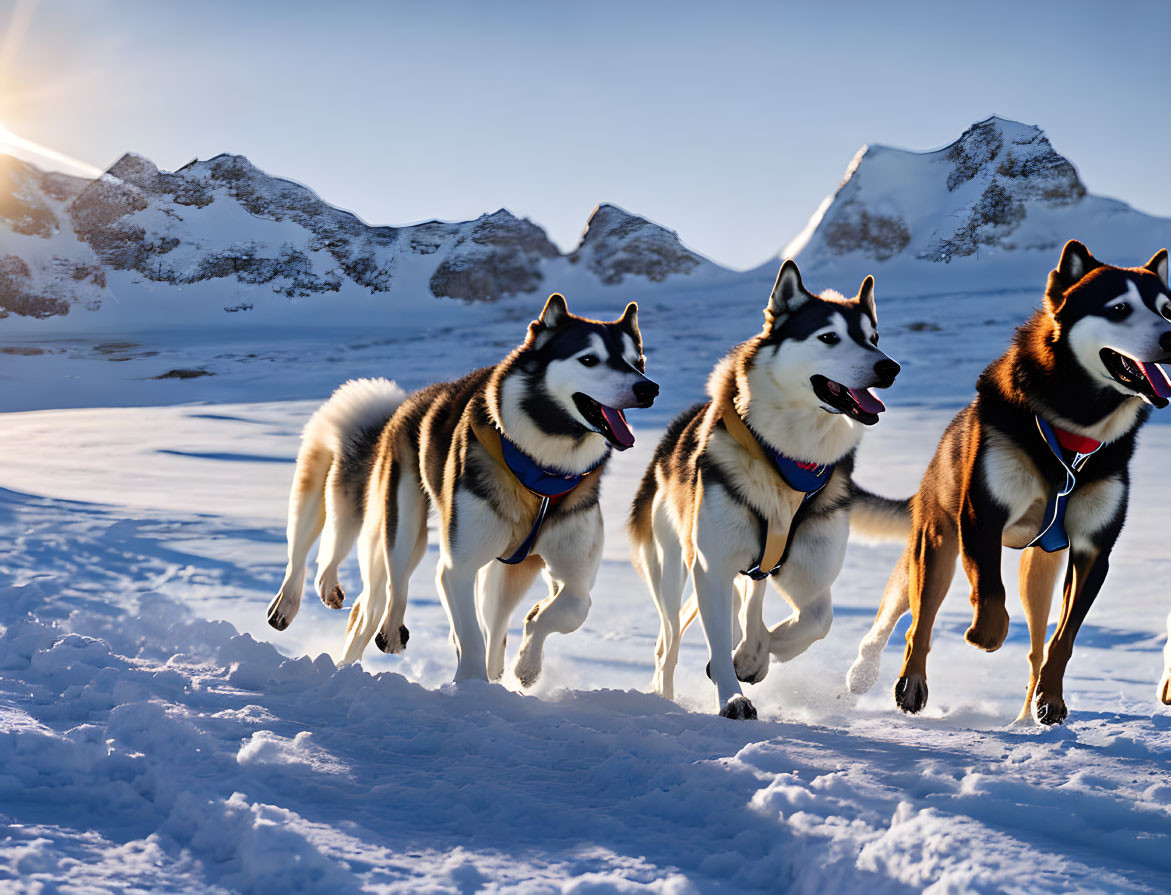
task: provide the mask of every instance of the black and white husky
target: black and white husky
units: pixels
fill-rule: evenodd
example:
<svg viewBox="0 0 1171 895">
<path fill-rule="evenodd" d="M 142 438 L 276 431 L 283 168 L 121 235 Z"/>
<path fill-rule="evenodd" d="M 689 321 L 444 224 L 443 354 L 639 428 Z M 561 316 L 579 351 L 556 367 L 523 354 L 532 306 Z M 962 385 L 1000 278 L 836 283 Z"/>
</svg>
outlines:
<svg viewBox="0 0 1171 895">
<path fill-rule="evenodd" d="M 879 349 L 873 278 L 867 276 L 856 298 L 849 301 L 836 293 L 812 294 L 804 288 L 797 265 L 789 259 L 782 265 L 766 309 L 764 331 L 731 351 L 709 378 L 710 401 L 687 410 L 671 424 L 658 446 L 634 500 L 629 523 L 634 563 L 650 587 L 661 618 L 653 689 L 671 699 L 681 633 L 696 613 L 689 607 L 681 613 L 681 598 L 689 575 L 693 578 L 698 609 L 710 652 L 709 674 L 717 688 L 721 715 L 738 718 L 755 718 L 755 708 L 741 692 L 739 681 L 757 682 L 766 675 L 770 654 L 785 662 L 827 634 L 832 618 L 830 587 L 842 566 L 853 502 L 874 533 L 882 533 L 903 507 L 860 491 L 851 482 L 855 451 L 865 426 L 876 424 L 884 405 L 869 389 L 890 387 L 901 367 Z M 762 608 L 768 576 L 793 607 L 793 615 L 770 630 L 764 627 Z M 744 634 L 733 658 L 736 623 Z"/>
<path fill-rule="evenodd" d="M 976 385 L 977 397 L 950 422 L 909 508 L 910 537 L 847 680 L 853 693 L 865 692 L 877 681 L 881 653 L 899 617 L 909 609 L 913 615 L 895 696 L 896 704 L 906 712 L 919 712 L 927 702 L 926 662 L 934 619 L 960 559 L 970 583 L 973 618 L 966 641 L 989 652 L 1003 645 L 1009 625 L 1001 566 L 1002 546 L 1022 548 L 1020 589 L 1031 640 L 1029 686 L 1020 716 L 1051 725 L 1067 717 L 1062 680 L 1079 629 L 1106 578 L 1109 556 L 1125 519 L 1130 481 L 1128 468 L 1138 431 L 1152 407 L 1165 408 L 1171 398 L 1171 382 L 1158 364 L 1171 359 L 1171 292 L 1168 288 L 1168 252 L 1162 249 L 1142 268 L 1121 268 L 1098 262 L 1080 242 L 1070 240 L 1048 279 L 1043 304 L 1019 330 L 1007 351 L 984 371 Z M 1066 567 L 1062 609 L 1054 634 L 1046 647 L 1045 634 L 1055 583 L 1063 563 Z"/>
<path fill-rule="evenodd" d="M 325 526 L 316 587 L 326 605 L 341 607 L 344 596 L 336 578 L 338 565 L 358 540 L 363 591 L 351 610 L 342 663 L 356 662 L 373 635 L 383 652 L 401 652 L 409 635 L 404 623 L 408 578 L 425 553 L 428 509 L 438 510 L 440 547 L 437 587 L 450 621 L 457 654 L 456 680 L 502 677 L 509 616 L 539 572 L 544 571 L 550 595 L 528 611 L 515 672 L 522 685 L 531 685 L 540 673 L 544 643 L 550 633 L 575 631 L 585 620 L 602 551 L 603 527 L 598 501 L 599 481 L 611 449 L 627 449 L 635 443 L 622 409 L 652 405 L 659 387 L 647 378 L 635 303 L 615 322 L 602 322 L 571 315 L 561 294 L 553 294 L 519 346 L 499 364 L 472 372 L 458 381 L 432 385 L 408 396 L 387 380 L 359 380 L 341 386 L 305 427 L 289 504 L 289 561 L 284 583 L 269 608 L 268 621 L 279 630 L 286 628 L 299 608 L 307 551 Z"/>
</svg>

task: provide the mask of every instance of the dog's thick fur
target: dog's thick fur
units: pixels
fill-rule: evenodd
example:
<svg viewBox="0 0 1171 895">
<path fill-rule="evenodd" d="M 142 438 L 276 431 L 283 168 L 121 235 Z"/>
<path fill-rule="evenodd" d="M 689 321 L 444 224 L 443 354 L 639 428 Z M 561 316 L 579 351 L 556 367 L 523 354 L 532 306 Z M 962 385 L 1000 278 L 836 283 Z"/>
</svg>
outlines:
<svg viewBox="0 0 1171 895">
<path fill-rule="evenodd" d="M 739 718 L 755 717 L 755 709 L 741 691 L 739 681 L 756 682 L 766 676 L 770 654 L 783 661 L 795 657 L 828 632 L 832 618 L 830 588 L 843 562 L 852 501 L 866 504 L 873 512 L 861 511 L 873 533 L 905 532 L 905 509 L 859 491 L 851 483 L 854 453 L 863 429 L 858 420 L 825 405 L 811 384 L 818 374 L 852 389 L 890 386 L 900 367 L 878 349 L 872 278 L 867 278 L 854 301 L 832 294 L 816 296 L 804 289 L 796 264 L 786 260 L 771 294 L 763 332 L 737 347 L 716 367 L 708 383 L 711 400 L 688 409 L 671 424 L 658 446 L 634 500 L 629 522 L 634 564 L 649 585 L 661 618 L 653 689 L 671 699 L 681 633 L 695 613 L 679 606 L 688 575 L 693 578 L 697 605 L 710 650 L 709 674 L 716 685 L 721 715 Z M 769 631 L 762 620 L 764 581 L 736 580 L 760 555 L 760 520 L 787 531 L 803 496 L 783 483 L 771 461 L 759 458 L 731 437 L 721 418 L 728 406 L 773 448 L 794 459 L 836 466 L 826 487 L 811 501 L 792 540 L 787 561 L 772 580 L 794 609 L 792 616 Z M 743 637 L 733 656 L 736 601 Z"/>
<path fill-rule="evenodd" d="M 372 636 L 383 652 L 401 652 L 409 635 L 404 623 L 408 580 L 425 552 L 429 509 L 439 513 L 440 557 L 436 583 L 451 623 L 457 654 L 456 680 L 502 677 L 508 618 L 539 572 L 544 571 L 551 593 L 527 614 L 515 673 L 524 685 L 532 684 L 540 673 L 544 643 L 550 632 L 572 632 L 585 620 L 602 549 L 602 521 L 598 503 L 599 485 L 610 444 L 625 447 L 590 407 L 622 408 L 650 405 L 659 387 L 646 378 L 636 305 L 632 302 L 619 320 L 605 323 L 571 315 L 562 296 L 554 293 L 520 346 L 499 364 L 473 372 L 458 381 L 435 384 L 408 396 L 384 380 L 348 382 L 316 413 L 305 430 L 289 503 L 289 563 L 284 584 L 268 610 L 271 625 L 286 628 L 298 609 L 308 549 L 325 526 L 317 585 L 325 604 L 340 608 L 344 595 L 337 581 L 337 565 L 358 540 L 363 591 L 351 610 L 342 663 L 358 661 Z M 497 431 L 539 464 L 571 475 L 593 469 L 572 492 L 552 506 L 529 558 L 511 566 L 495 559 L 511 553 L 528 536 L 541 501 L 480 443 L 472 426 Z M 477 612 L 478 595 L 487 641 Z"/>
<path fill-rule="evenodd" d="M 1106 576 L 1109 555 L 1123 525 L 1129 490 L 1128 468 L 1138 430 L 1148 415 L 1147 403 L 1162 407 L 1168 402 L 1147 386 L 1129 385 L 1113 373 L 1107 360 L 1120 353 L 1144 365 L 1171 358 L 1171 309 L 1166 250 L 1158 252 L 1144 268 L 1118 268 L 1098 262 L 1080 242 L 1069 241 L 1048 280 L 1043 306 L 1019 329 L 1008 351 L 985 370 L 977 382 L 977 396 L 948 426 L 910 507 L 912 530 L 904 552 L 888 584 L 875 621 L 847 678 L 853 693 L 866 692 L 877 680 L 881 653 L 899 617 L 910 608 L 912 621 L 895 695 L 897 705 L 906 712 L 919 712 L 927 702 L 926 662 L 933 622 L 960 557 L 971 587 L 973 618 L 965 639 L 982 650 L 994 651 L 1003 644 L 1009 627 L 1001 569 L 1001 545 L 1023 549 L 1039 532 L 1047 499 L 1066 476 L 1040 434 L 1036 419 L 1104 444 L 1082 467 L 1066 510 L 1069 550 L 1047 553 L 1038 545 L 1024 550 L 1020 570 L 1021 594 L 1031 639 L 1029 685 L 1021 716 L 1052 725 L 1067 717 L 1062 680 L 1077 633 Z M 1063 601 L 1057 628 L 1046 648 L 1044 641 L 1055 581 L 1068 552 Z"/>
</svg>

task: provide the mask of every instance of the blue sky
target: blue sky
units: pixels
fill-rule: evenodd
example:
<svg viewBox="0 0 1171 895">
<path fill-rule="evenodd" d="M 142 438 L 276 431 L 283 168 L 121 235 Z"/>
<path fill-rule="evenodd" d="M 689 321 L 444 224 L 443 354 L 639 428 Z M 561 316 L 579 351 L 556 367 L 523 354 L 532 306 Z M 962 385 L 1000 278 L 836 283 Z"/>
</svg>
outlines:
<svg viewBox="0 0 1171 895">
<path fill-rule="evenodd" d="M 472 3 L 133 2 L 124 0 L 0 0 L 0 121 L 19 136 L 103 168 L 131 149 L 169 169 L 225 151 L 244 154 L 268 172 L 298 180 L 374 224 L 402 224 L 430 218 L 467 219 L 502 206 L 539 222 L 564 249 L 573 246 L 594 203 L 608 200 L 677 230 L 688 244 L 727 266 L 752 267 L 779 251 L 835 187 L 855 151 L 866 142 L 929 150 L 952 141 L 968 125 L 993 113 L 1043 126 L 1057 150 L 1074 161 L 1091 191 L 1124 199 L 1142 210 L 1171 216 L 1171 2 L 992 2 L 972 3 L 867 2 L 693 4 L 688 2 Z"/>
</svg>

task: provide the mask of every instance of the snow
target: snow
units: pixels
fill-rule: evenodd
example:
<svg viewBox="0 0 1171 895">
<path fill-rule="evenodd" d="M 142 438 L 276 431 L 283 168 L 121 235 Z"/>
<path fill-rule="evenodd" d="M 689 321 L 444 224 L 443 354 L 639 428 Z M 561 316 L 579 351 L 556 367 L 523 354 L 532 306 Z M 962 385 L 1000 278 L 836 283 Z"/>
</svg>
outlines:
<svg viewBox="0 0 1171 895">
<path fill-rule="evenodd" d="M 604 205 L 578 256 L 544 256 L 538 231 L 504 212 L 462 224 L 427 223 L 397 230 L 399 240 L 432 239 L 436 251 L 395 255 L 390 294 L 355 289 L 291 299 L 224 278 L 177 286 L 110 269 L 100 312 L 0 320 L 0 892 L 746 892 L 1171 892 L 1171 713 L 1155 699 L 1167 636 L 1170 410 L 1156 414 L 1139 439 L 1129 520 L 1065 677 L 1070 720 L 1056 729 L 1014 724 L 1027 680 L 1028 635 L 1018 603 L 1005 647 L 987 656 L 962 641 L 971 615 L 961 574 L 939 616 L 930 664 L 931 702 L 920 717 L 897 713 L 891 695 L 906 619 L 884 653 L 879 686 L 859 699 L 846 694 L 845 677 L 901 546 L 853 541 L 834 591 L 835 621 L 828 637 L 747 690 L 761 721 L 719 719 L 698 625 L 684 638 L 673 703 L 647 693 L 658 623 L 650 596 L 630 565 L 623 527 L 629 500 L 664 426 L 695 399 L 718 357 L 757 330 L 777 264 L 738 274 L 701 259 L 690 273 L 647 279 L 689 252 L 669 230 Z M 358 667 L 336 668 L 347 619 L 308 595 L 290 629 L 275 633 L 264 612 L 284 573 L 285 508 L 300 431 L 319 404 L 346 378 L 387 376 L 408 390 L 503 358 L 554 288 L 577 314 L 613 318 L 637 298 L 650 375 L 664 387 L 654 408 L 629 413 L 638 444 L 613 458 L 602 488 L 607 539 L 589 618 L 578 632 L 549 641 L 543 677 L 527 692 L 507 673 L 503 686 L 450 682 L 456 660 L 434 584 L 435 538 L 411 584 L 408 650 L 392 657 L 371 649 Z M 883 349 L 904 365 L 881 422 L 864 437 L 856 478 L 892 497 L 912 492 L 950 416 L 970 399 L 975 378 L 1034 307 L 1059 249 L 992 246 L 944 265 L 916 257 L 939 225 L 986 190 L 987 166 L 950 191 L 945 155 L 866 146 L 839 191 L 819 208 L 796 249 L 807 287 L 851 294 L 874 272 Z M 320 274 L 332 265 L 298 214 L 353 237 L 355 254 L 394 240 L 388 228 L 369 228 L 298 185 L 265 176 L 240 158 L 220 157 L 179 172 L 216 194 L 204 209 L 153 201 L 129 216 L 151 233 L 183 236 L 167 262 L 190 271 L 201 251 L 252 240 L 301 248 Z M 1039 243 L 1075 234 L 1107 262 L 1139 265 L 1171 240 L 1171 223 L 1089 195 L 1068 207 L 1032 202 L 1013 240 Z M 438 266 L 493 259 L 474 227 L 517 231 L 548 289 L 471 305 L 431 297 Z M 823 227 L 860 211 L 909 221 L 911 248 L 887 259 L 827 252 Z M 91 247 L 60 231 L 47 238 L 4 233 L 4 249 L 28 259 L 37 286 L 56 276 L 55 256 L 95 261 Z M 209 175 L 215 164 L 235 164 L 279 214 L 258 218 Z M 1005 145 L 1039 147 L 1037 129 L 994 118 Z M 161 176 L 147 159 L 126 157 L 119 168 L 154 190 Z M 1015 591 L 1017 552 L 1005 550 L 1005 586 Z M 788 612 L 774 593 L 765 606 L 770 625 Z M 357 562 L 350 558 L 341 581 L 356 594 Z M 509 634 L 514 659 L 525 602 Z M 68 203 L 46 199 L 63 222 Z"/>
<path fill-rule="evenodd" d="M 698 627 L 684 640 L 675 704 L 646 693 L 658 618 L 628 559 L 622 527 L 628 500 L 664 424 L 700 394 L 706 372 L 726 347 L 756 330 L 771 276 L 742 285 L 649 293 L 641 314 L 650 374 L 665 386 L 656 407 L 629 415 L 639 443 L 615 458 L 602 489 L 608 538 L 590 617 L 579 632 L 550 641 L 544 675 L 530 694 L 517 685 L 449 684 L 455 659 L 433 581 L 435 541 L 411 584 L 409 648 L 399 657 L 370 650 L 360 667 L 336 669 L 346 618 L 309 597 L 287 632 L 273 632 L 263 616 L 284 568 L 284 508 L 301 426 L 337 383 L 355 375 L 388 375 L 408 389 L 504 356 L 541 302 L 471 311 L 465 328 L 447 310 L 396 325 L 393 332 L 276 330 L 262 339 L 144 331 L 113 349 L 104 335 L 40 338 L 41 355 L 0 354 L 0 675 L 0 888 L 32 892 L 428 891 L 639 892 L 1167 891 L 1171 886 L 1171 714 L 1156 701 L 1171 562 L 1163 545 L 1171 487 L 1164 473 L 1171 429 L 1160 415 L 1141 435 L 1131 513 L 1105 589 L 1083 629 L 1066 681 L 1071 720 L 1055 730 L 1012 725 L 1026 682 L 1027 633 L 1017 604 L 1007 645 L 988 656 L 962 642 L 970 615 L 959 578 L 937 622 L 929 707 L 919 718 L 899 715 L 890 698 L 905 622 L 885 653 L 879 687 L 856 701 L 845 695 L 844 678 L 899 548 L 853 542 L 835 590 L 835 623 L 827 638 L 747 691 L 762 714 L 759 723 L 717 718 Z M 882 421 L 864 438 L 857 479 L 890 494 L 910 493 L 951 413 L 968 399 L 975 376 L 1039 298 L 1039 290 L 960 291 L 930 299 L 881 290 L 878 302 L 884 347 L 905 366 Z M 615 296 L 566 288 L 573 310 L 615 314 L 632 287 Z M 203 367 L 216 375 L 187 380 L 151 379 L 172 368 Z M 1006 551 L 1006 586 L 1015 588 L 1015 551 Z M 765 614 L 773 624 L 786 612 L 772 595 Z M 353 559 L 342 571 L 352 591 L 358 575 Z M 810 287 L 853 289 L 812 276 Z M 524 604 L 511 629 L 514 652 Z"/>
</svg>

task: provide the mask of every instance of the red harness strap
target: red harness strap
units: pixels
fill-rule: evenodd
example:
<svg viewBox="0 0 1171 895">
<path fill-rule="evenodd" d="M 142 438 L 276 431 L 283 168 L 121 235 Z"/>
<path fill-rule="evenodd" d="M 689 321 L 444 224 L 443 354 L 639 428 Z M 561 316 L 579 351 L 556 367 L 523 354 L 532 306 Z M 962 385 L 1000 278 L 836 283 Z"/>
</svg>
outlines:
<svg viewBox="0 0 1171 895">
<path fill-rule="evenodd" d="M 1094 452 L 1101 446 L 1102 442 L 1083 436 L 1074 433 L 1056 426 L 1051 426 L 1061 447 L 1082 454 L 1088 454 Z"/>
</svg>

